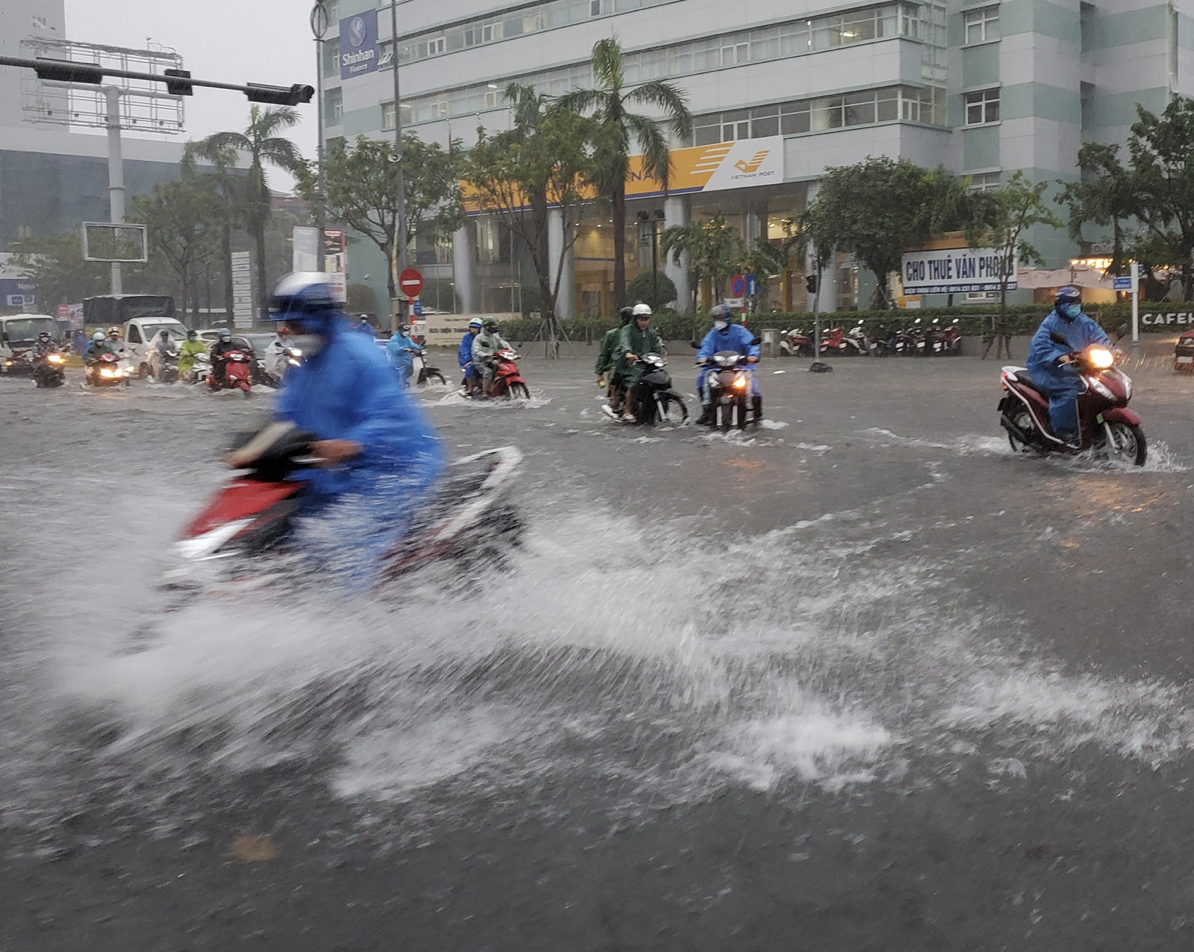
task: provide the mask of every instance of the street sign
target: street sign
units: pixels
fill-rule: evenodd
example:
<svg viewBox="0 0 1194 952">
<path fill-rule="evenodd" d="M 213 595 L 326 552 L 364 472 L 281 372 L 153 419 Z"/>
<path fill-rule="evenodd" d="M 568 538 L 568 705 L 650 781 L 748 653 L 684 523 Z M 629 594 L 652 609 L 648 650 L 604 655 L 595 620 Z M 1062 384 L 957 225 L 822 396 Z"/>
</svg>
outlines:
<svg viewBox="0 0 1194 952">
<path fill-rule="evenodd" d="M 1133 286 L 1132 278 L 1129 276 L 1117 277 L 1113 277 L 1113 291 L 1131 291 Z"/>
<path fill-rule="evenodd" d="M 399 291 L 402 296 L 412 300 L 418 297 L 423 287 L 423 278 L 421 274 L 417 269 L 411 268 L 407 268 L 400 273 L 399 280 Z"/>
<path fill-rule="evenodd" d="M 412 313 L 416 316 L 421 316 L 423 313 L 423 307 L 420 299 L 416 298 L 412 303 Z"/>
<path fill-rule="evenodd" d="M 734 275 L 730 281 L 730 288 L 731 296 L 737 298 L 743 297 L 746 292 L 746 279 L 741 275 Z"/>
<path fill-rule="evenodd" d="M 748 275 L 745 277 L 746 287 L 746 295 L 752 297 L 757 296 L 759 292 L 758 281 L 754 275 Z"/>
<path fill-rule="evenodd" d="M 232 327 L 252 327 L 254 306 L 252 280 L 251 258 L 249 252 L 231 252 L 230 270 L 232 274 L 233 296 L 233 315 L 230 323 Z"/>
<path fill-rule="evenodd" d="M 324 4 L 324 0 L 316 0 L 316 3 L 311 12 L 310 17 L 310 25 L 315 39 L 319 40 L 323 40 L 330 26 L 330 14 Z"/>
</svg>

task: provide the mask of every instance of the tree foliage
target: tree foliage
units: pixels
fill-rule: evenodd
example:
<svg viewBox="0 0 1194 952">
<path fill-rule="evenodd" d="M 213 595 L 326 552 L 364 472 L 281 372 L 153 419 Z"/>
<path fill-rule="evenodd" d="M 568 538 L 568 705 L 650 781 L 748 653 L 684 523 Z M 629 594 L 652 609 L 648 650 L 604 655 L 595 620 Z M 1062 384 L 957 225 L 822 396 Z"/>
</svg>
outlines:
<svg viewBox="0 0 1194 952">
<path fill-rule="evenodd" d="M 725 297 L 725 283 L 735 272 L 746 250 L 736 227 L 726 221 L 724 215 L 719 212 L 708 219 L 666 229 L 661 236 L 661 250 L 665 256 L 670 255 L 675 264 L 682 265 L 686 256 L 692 291 L 692 309 L 694 313 L 698 310 L 698 292 L 702 283 L 707 283 L 707 298 L 711 304 Z"/>
<path fill-rule="evenodd" d="M 324 158 L 325 206 L 329 220 L 340 222 L 376 245 L 389 261 L 394 246 L 398 209 L 393 142 L 358 137 L 354 145 L 332 148 Z M 408 249 L 416 236 L 429 242 L 451 235 L 463 221 L 459 182 L 461 167 L 459 144 L 446 150 L 437 143 L 424 143 L 416 134 L 403 135 L 403 238 Z M 318 164 L 306 163 L 297 174 L 299 193 L 314 204 L 319 202 Z M 389 267 L 387 281 L 391 301 L 397 298 L 394 270 Z"/>
<path fill-rule="evenodd" d="M 943 167 L 927 170 L 907 160 L 873 156 L 855 165 L 829 168 L 820 185 L 814 204 L 807 210 L 797 230 L 816 242 L 824 256 L 817 254 L 823 268 L 833 251 L 851 253 L 876 276 L 875 306 L 891 306 L 888 276 L 899 269 L 902 253 L 907 248 L 921 244 L 933 234 L 960 225 L 969 211 L 965 191 L 961 183 Z"/>
<path fill-rule="evenodd" d="M 37 284 L 37 297 L 41 308 L 51 314 L 59 304 L 80 303 L 85 297 L 107 293 L 110 287 L 110 266 L 104 263 L 84 261 L 82 254 L 82 238 L 79 230 L 24 238 L 12 244 L 10 250 L 17 255 L 14 263 L 23 275 Z"/>
<path fill-rule="evenodd" d="M 665 193 L 669 185 L 670 161 L 667 137 L 659 120 L 632 111 L 640 107 L 663 114 L 673 133 L 685 141 L 692 135 L 692 119 L 683 92 L 673 84 L 656 80 L 628 89 L 625 82 L 623 50 L 615 36 L 597 41 L 592 50 L 593 73 L 597 84 L 595 88 L 575 90 L 557 100 L 563 108 L 590 115 L 605 131 L 599 139 L 597 184 L 600 194 L 609 197 L 612 205 L 614 244 L 614 304 L 619 309 L 626 301 L 625 266 L 626 181 L 632 147 L 637 147 L 643 155 L 644 171 L 660 182 Z"/>
<path fill-rule="evenodd" d="M 549 323 L 549 331 L 555 334 L 557 296 L 568 251 L 574 245 L 586 190 L 596 184 L 598 172 L 595 156 L 601 145 L 603 132 L 598 124 L 523 85 L 511 84 L 504 93 L 513 106 L 513 128 L 490 136 L 482 135 L 469 154 L 463 175 L 470 187 L 469 197 L 483 211 L 495 215 L 504 226 L 525 244 L 538 280 L 541 314 Z M 558 247 L 550 247 L 551 215 L 559 214 Z"/>
<path fill-rule="evenodd" d="M 229 131 L 215 133 L 198 143 L 195 150 L 197 154 L 215 162 L 230 151 L 248 157 L 249 163 L 240 210 L 246 229 L 253 238 L 256 254 L 259 313 L 265 313 L 268 307 L 269 286 L 267 280 L 265 233 L 272 211 L 271 196 L 266 177 L 266 166 L 273 166 L 296 174 L 302 166 L 302 158 L 294 143 L 280 134 L 300 122 L 299 114 L 291 107 L 265 108 L 252 106 L 249 124 L 243 132 Z"/>
<path fill-rule="evenodd" d="M 629 281 L 626 288 L 626 299 L 628 303 L 645 303 L 654 310 L 659 310 L 677 298 L 677 290 L 673 281 L 664 273 L 647 269 Z"/>
</svg>

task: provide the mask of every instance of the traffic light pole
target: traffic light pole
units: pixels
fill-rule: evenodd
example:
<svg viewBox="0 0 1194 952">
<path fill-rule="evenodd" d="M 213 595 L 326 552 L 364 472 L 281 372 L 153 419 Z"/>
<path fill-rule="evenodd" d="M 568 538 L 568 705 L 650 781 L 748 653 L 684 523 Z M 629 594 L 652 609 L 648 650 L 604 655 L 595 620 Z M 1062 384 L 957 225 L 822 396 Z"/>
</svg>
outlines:
<svg viewBox="0 0 1194 952">
<path fill-rule="evenodd" d="M 393 50 L 392 55 L 395 132 L 394 152 L 395 156 L 396 211 L 394 237 L 394 249 L 391 262 L 392 279 L 397 297 L 391 315 L 391 333 L 395 332 L 406 317 L 399 277 L 407 268 L 407 253 L 405 236 L 404 181 L 402 134 L 402 122 L 400 96 L 397 0 L 391 0 L 390 7 Z"/>
</svg>

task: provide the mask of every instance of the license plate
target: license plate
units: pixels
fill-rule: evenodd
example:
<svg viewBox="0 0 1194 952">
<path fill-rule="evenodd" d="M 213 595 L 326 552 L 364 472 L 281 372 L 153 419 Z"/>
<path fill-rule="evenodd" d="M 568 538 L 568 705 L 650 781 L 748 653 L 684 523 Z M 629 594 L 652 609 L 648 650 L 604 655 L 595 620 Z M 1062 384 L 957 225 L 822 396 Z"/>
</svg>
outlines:
<svg viewBox="0 0 1194 952">
<path fill-rule="evenodd" d="M 1194 356 L 1179 356 L 1176 358 L 1176 362 L 1182 364 L 1190 363 L 1194 362 Z"/>
</svg>

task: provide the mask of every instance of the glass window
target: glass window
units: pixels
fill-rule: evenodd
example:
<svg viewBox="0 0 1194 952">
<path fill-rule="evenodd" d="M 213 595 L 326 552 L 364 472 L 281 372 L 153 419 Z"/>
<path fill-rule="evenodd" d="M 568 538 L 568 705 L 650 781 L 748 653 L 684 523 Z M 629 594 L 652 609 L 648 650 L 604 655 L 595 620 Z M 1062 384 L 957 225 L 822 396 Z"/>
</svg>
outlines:
<svg viewBox="0 0 1194 952">
<path fill-rule="evenodd" d="M 995 40 L 999 38 L 999 7 L 995 5 L 976 9 L 966 10 L 963 15 L 965 32 L 964 43 L 968 45 Z"/>
<path fill-rule="evenodd" d="M 589 0 L 589 15 L 592 17 L 600 16 L 602 12 L 602 0 Z"/>
<path fill-rule="evenodd" d="M 428 41 L 427 47 L 427 56 L 442 55 L 446 50 L 446 39 L 443 35 Z"/>
<path fill-rule="evenodd" d="M 329 124 L 341 124 L 342 120 L 343 92 L 342 87 L 336 87 L 327 90 L 325 94 L 325 121 Z"/>
<path fill-rule="evenodd" d="M 810 46 L 810 24 L 808 20 L 803 22 L 783 25 L 779 28 L 779 55 L 783 57 L 803 54 L 809 52 Z"/>
<path fill-rule="evenodd" d="M 999 88 L 993 88 L 965 93 L 964 100 L 966 113 L 965 124 L 971 126 L 991 123 L 999 121 L 1000 92 Z"/>
<path fill-rule="evenodd" d="M 393 130 L 395 127 L 395 116 L 394 101 L 382 103 L 381 107 L 382 113 L 382 119 L 381 128 L 384 130 Z"/>
<path fill-rule="evenodd" d="M 876 122 L 882 122 L 894 121 L 899 117 L 898 98 L 897 89 L 891 88 L 878 91 L 877 101 Z"/>
<path fill-rule="evenodd" d="M 996 171 L 969 176 L 969 180 L 968 187 L 970 191 L 981 192 L 992 191 L 998 189 L 1000 185 L 1000 172 Z"/>
<path fill-rule="evenodd" d="M 325 75 L 339 74 L 339 40 L 334 38 L 323 41 L 323 70 Z"/>
<path fill-rule="evenodd" d="M 851 93 L 844 97 L 844 124 L 849 126 L 875 124 L 875 93 L 871 91 L 857 93 Z"/>
</svg>

